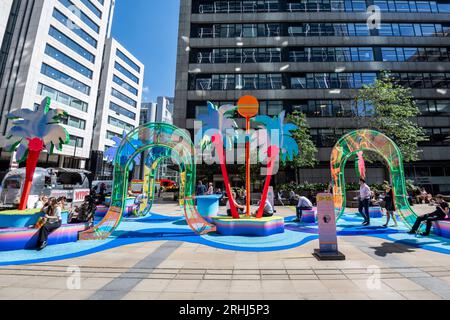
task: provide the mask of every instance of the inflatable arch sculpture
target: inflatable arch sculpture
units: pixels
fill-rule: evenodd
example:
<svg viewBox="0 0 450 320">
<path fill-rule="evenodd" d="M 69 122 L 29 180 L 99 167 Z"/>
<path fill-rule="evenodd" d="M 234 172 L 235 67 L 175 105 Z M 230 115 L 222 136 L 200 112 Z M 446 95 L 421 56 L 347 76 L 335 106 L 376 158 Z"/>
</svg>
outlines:
<svg viewBox="0 0 450 320">
<path fill-rule="evenodd" d="M 391 177 L 392 184 L 395 196 L 395 201 L 398 212 L 407 225 L 411 226 L 415 222 L 417 215 L 410 206 L 408 200 L 408 196 L 404 174 L 403 159 L 400 149 L 390 138 L 379 132 L 371 130 L 357 130 L 349 133 L 340 139 L 332 151 L 331 160 L 331 170 L 332 178 L 334 183 L 333 187 L 335 207 L 339 218 L 343 215 L 346 207 L 345 172 L 344 174 L 346 164 L 349 158 L 362 151 L 371 151 L 376 153 L 383 157 L 388 167 Z"/>
<path fill-rule="evenodd" d="M 88 230 L 80 234 L 80 240 L 89 240 L 104 239 L 110 236 L 113 231 L 118 227 L 122 219 L 122 213 L 125 209 L 125 200 L 127 195 L 128 183 L 129 167 L 133 162 L 136 157 L 146 151 L 155 149 L 160 150 L 170 151 L 174 160 L 179 166 L 182 179 L 180 196 L 184 196 L 184 210 L 186 219 L 188 224 L 192 230 L 199 234 L 204 234 L 215 231 L 215 227 L 204 220 L 195 207 L 195 190 L 196 168 L 194 146 L 190 137 L 187 133 L 172 125 L 157 123 L 149 123 L 136 129 L 128 134 L 122 141 L 116 156 L 114 170 L 114 182 L 113 191 L 111 199 L 111 205 L 108 212 L 100 223 Z M 157 166 L 154 162 L 152 165 Z"/>
</svg>

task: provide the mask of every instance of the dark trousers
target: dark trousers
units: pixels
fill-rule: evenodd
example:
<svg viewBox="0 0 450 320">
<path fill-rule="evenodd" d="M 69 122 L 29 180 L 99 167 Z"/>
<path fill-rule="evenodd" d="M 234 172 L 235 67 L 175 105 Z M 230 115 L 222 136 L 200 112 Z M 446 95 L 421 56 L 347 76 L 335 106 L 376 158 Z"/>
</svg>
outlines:
<svg viewBox="0 0 450 320">
<path fill-rule="evenodd" d="M 48 239 L 49 234 L 55 230 L 61 227 L 62 224 L 61 221 L 60 221 L 52 223 L 48 222 L 40 229 L 39 234 L 38 244 L 40 245 L 47 241 Z"/>
<path fill-rule="evenodd" d="M 359 200 L 359 213 L 363 216 L 364 220 L 364 222 L 366 222 L 370 223 L 370 213 L 369 209 L 370 205 L 370 199 Z"/>
<path fill-rule="evenodd" d="M 297 207 L 296 210 L 296 212 L 298 220 L 301 220 L 302 219 L 303 211 L 306 210 L 312 210 L 312 208 L 310 207 Z"/>
<path fill-rule="evenodd" d="M 443 215 L 435 212 L 436 213 L 427 214 L 421 217 L 418 217 L 412 229 L 412 232 L 417 232 L 420 227 L 420 226 L 425 220 L 427 225 L 425 234 L 428 235 L 430 234 L 432 226 L 432 223 L 436 221 L 444 220 L 446 218 Z"/>
</svg>

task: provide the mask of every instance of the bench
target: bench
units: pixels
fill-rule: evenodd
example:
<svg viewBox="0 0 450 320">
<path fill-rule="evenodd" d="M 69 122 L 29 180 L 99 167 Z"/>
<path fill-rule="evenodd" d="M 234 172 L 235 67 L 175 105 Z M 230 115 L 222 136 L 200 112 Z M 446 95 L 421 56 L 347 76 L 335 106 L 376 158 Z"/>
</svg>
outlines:
<svg viewBox="0 0 450 320">
<path fill-rule="evenodd" d="M 434 233 L 438 236 L 444 237 L 446 238 L 450 238 L 450 219 L 445 219 L 447 220 L 438 221 L 433 223 L 434 229 Z"/>
<path fill-rule="evenodd" d="M 301 222 L 307 224 L 312 224 L 316 223 L 317 219 L 317 208 L 313 208 L 312 210 L 303 210 L 302 213 L 303 211 Z"/>
<path fill-rule="evenodd" d="M 39 229 L 23 228 L 12 228 L 8 229 L 4 229 L 0 230 L 0 251 L 8 251 L 30 249 L 36 249 L 38 240 Z M 50 234 L 48 240 L 48 246 L 74 242 L 77 242 L 79 233 L 88 229 L 88 224 L 72 224 L 70 225 L 64 225 Z"/>
</svg>

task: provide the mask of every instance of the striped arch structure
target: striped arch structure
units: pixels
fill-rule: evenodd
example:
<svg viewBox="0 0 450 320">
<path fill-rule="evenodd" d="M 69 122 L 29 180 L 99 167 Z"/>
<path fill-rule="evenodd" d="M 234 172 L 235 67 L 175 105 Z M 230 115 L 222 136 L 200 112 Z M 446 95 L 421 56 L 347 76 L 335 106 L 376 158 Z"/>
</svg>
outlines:
<svg viewBox="0 0 450 320">
<path fill-rule="evenodd" d="M 392 140 L 382 133 L 372 130 L 357 130 L 349 133 L 340 139 L 332 151 L 331 160 L 331 168 L 332 178 L 334 182 L 333 190 L 335 207 L 339 218 L 344 214 L 346 206 L 346 185 L 344 172 L 346 164 L 349 158 L 362 151 L 372 151 L 382 156 L 388 167 L 390 174 L 395 197 L 395 203 L 398 212 L 406 224 L 410 226 L 415 222 L 417 215 L 409 204 L 404 173 L 403 158 L 400 149 Z"/>
<path fill-rule="evenodd" d="M 110 209 L 101 222 L 92 228 L 84 232 L 80 233 L 79 240 L 89 240 L 104 239 L 108 238 L 121 223 L 128 189 L 128 182 L 129 168 L 136 156 L 147 151 L 158 150 L 163 158 L 171 154 L 171 158 L 179 165 L 181 176 L 180 197 L 184 198 L 183 204 L 186 220 L 191 229 L 198 234 L 204 234 L 215 231 L 215 226 L 206 222 L 198 212 L 195 206 L 195 191 L 196 169 L 194 146 L 188 133 L 172 125 L 159 123 L 148 123 L 130 132 L 123 140 L 117 153 L 114 165 L 114 182 Z M 156 156 L 151 164 L 151 168 L 155 170 L 151 172 L 148 181 L 150 190 L 154 187 L 154 176 L 156 169 L 159 164 L 159 162 Z"/>
</svg>

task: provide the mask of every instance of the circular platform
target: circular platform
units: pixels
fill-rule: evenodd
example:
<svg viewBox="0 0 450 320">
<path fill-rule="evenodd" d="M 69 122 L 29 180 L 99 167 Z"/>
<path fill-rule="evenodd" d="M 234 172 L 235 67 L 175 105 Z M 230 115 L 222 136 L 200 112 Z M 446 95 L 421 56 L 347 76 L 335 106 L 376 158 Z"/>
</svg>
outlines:
<svg viewBox="0 0 450 320">
<path fill-rule="evenodd" d="M 232 217 L 224 216 L 212 217 L 212 222 L 216 225 L 218 234 L 225 236 L 251 236 L 264 237 L 276 234 L 284 233 L 285 229 L 284 218 L 276 216 L 270 217 L 265 217 L 260 219 L 244 217 L 240 219 L 233 219 Z"/>
</svg>

